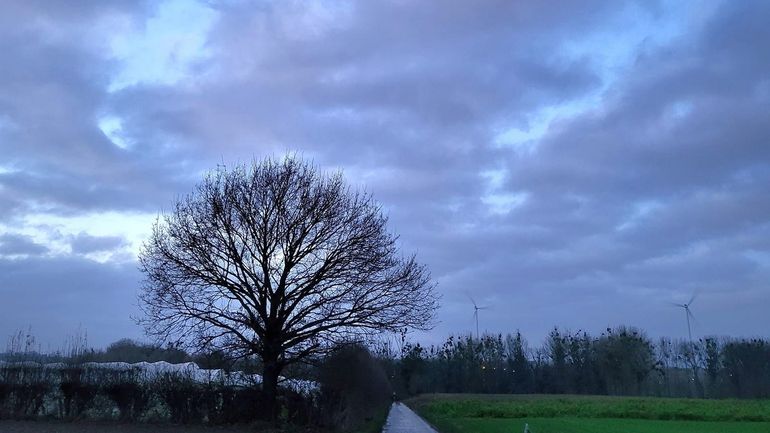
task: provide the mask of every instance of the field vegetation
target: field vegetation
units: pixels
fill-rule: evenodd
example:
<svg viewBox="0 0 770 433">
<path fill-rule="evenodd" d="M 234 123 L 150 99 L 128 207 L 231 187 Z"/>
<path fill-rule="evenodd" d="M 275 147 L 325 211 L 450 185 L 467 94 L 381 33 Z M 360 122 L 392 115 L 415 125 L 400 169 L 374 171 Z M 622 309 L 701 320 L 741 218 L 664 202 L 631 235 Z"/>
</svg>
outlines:
<svg viewBox="0 0 770 433">
<path fill-rule="evenodd" d="M 642 433 L 656 433 L 765 432 L 770 431 L 770 400 L 714 400 L 563 395 L 534 395 L 522 396 L 500 395 L 467 395 L 440 394 L 419 396 L 406 402 L 443 433 L 475 432 L 484 433 L 522 431 L 527 423 L 533 433 L 600 433 L 607 432 Z"/>
</svg>

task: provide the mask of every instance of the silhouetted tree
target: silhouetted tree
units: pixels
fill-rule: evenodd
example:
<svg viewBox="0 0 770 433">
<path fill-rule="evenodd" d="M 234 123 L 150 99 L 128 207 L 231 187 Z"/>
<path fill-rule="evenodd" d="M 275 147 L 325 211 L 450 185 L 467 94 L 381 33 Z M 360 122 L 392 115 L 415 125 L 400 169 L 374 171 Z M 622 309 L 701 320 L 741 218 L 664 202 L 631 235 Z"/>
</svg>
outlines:
<svg viewBox="0 0 770 433">
<path fill-rule="evenodd" d="M 717 339 L 712 337 L 707 337 L 703 341 L 705 360 L 705 369 L 708 382 L 709 396 L 713 397 L 717 396 L 717 389 L 719 374 L 722 368 L 721 363 L 720 348 Z"/>
<path fill-rule="evenodd" d="M 508 335 L 506 341 L 508 356 L 508 364 L 507 371 L 510 372 L 512 393 L 529 393 L 534 391 L 534 382 L 532 368 L 527 357 L 528 348 L 526 341 L 518 330 L 515 335 Z"/>
<path fill-rule="evenodd" d="M 733 390 L 733 395 L 746 398 L 766 398 L 770 396 L 770 343 L 761 339 L 728 341 L 723 349 L 724 368 Z"/>
<path fill-rule="evenodd" d="M 634 328 L 620 327 L 614 329 L 608 329 L 596 342 L 597 360 L 606 378 L 607 387 L 610 394 L 641 394 L 642 384 L 650 373 L 661 368 L 654 356 L 653 345 L 643 332 Z"/>
<path fill-rule="evenodd" d="M 369 194 L 350 191 L 340 174 L 324 175 L 310 164 L 291 156 L 282 161 L 264 160 L 229 170 L 221 167 L 207 176 L 192 193 L 176 201 L 172 211 L 159 218 L 138 259 L 146 277 L 140 299 L 145 315 L 141 321 L 149 334 L 165 339 L 183 341 L 195 349 L 218 348 L 239 356 L 259 355 L 263 365 L 263 384 L 269 413 L 274 413 L 276 389 L 280 374 L 286 366 L 329 349 L 334 343 L 375 331 L 430 328 L 437 301 L 427 269 L 412 257 L 400 256 L 394 235 L 386 230 L 387 219 Z"/>
<path fill-rule="evenodd" d="M 549 392 L 558 393 L 563 393 L 566 391 L 567 367 L 567 358 L 568 350 L 566 337 L 561 335 L 560 331 L 555 328 L 549 334 L 546 343 L 545 349 L 551 362 L 550 377 L 549 382 L 552 387 Z"/>
</svg>

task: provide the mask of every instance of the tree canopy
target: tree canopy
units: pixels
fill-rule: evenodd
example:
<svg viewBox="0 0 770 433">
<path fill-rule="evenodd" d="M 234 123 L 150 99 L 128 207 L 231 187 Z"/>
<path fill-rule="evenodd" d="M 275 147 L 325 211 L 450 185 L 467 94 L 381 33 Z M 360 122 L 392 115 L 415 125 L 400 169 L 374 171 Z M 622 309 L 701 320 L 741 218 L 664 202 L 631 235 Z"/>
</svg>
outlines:
<svg viewBox="0 0 770 433">
<path fill-rule="evenodd" d="M 281 160 L 267 159 L 229 169 L 221 167 L 207 175 L 193 192 L 176 200 L 172 210 L 160 216 L 138 259 L 146 278 L 139 299 L 146 316 L 141 320 L 148 334 L 185 343 L 194 349 L 224 349 L 237 356 L 259 355 L 264 365 L 264 388 L 272 391 L 283 367 L 327 350 L 338 342 L 374 332 L 430 328 L 438 300 L 427 267 L 417 262 L 415 255 L 401 256 L 395 235 L 387 231 L 387 218 L 371 195 L 349 189 L 341 173 L 325 174 L 309 163 L 292 156 Z"/>
</svg>

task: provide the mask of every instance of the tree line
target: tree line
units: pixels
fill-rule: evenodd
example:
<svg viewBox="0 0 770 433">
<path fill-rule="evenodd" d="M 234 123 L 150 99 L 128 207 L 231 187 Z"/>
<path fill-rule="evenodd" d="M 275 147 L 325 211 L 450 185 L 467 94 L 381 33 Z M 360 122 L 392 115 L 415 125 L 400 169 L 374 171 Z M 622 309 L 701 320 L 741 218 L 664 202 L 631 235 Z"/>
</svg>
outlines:
<svg viewBox="0 0 770 433">
<path fill-rule="evenodd" d="M 526 339 L 518 332 L 506 335 L 450 336 L 442 345 L 432 346 L 403 342 L 399 350 L 393 350 L 391 345 L 382 345 L 376 350 L 385 363 L 395 390 L 403 396 L 435 392 L 458 393 L 541 393 L 713 398 L 770 398 L 770 340 L 760 339 L 706 337 L 692 342 L 667 338 L 652 340 L 642 331 L 634 328 L 618 327 L 594 336 L 587 333 L 553 329 L 540 347 L 530 347 Z"/>
</svg>

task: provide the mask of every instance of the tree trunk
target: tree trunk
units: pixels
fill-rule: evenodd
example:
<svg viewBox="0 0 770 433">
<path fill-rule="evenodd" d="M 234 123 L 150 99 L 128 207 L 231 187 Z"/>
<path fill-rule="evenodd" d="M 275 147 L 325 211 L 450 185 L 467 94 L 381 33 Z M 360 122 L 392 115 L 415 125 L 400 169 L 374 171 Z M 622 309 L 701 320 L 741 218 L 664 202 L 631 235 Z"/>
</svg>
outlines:
<svg viewBox="0 0 770 433">
<path fill-rule="evenodd" d="M 267 356 L 262 358 L 264 365 L 263 369 L 262 386 L 264 397 L 264 413 L 269 421 L 275 421 L 278 415 L 277 390 L 278 378 L 281 370 L 279 365 L 277 356 Z"/>
</svg>

